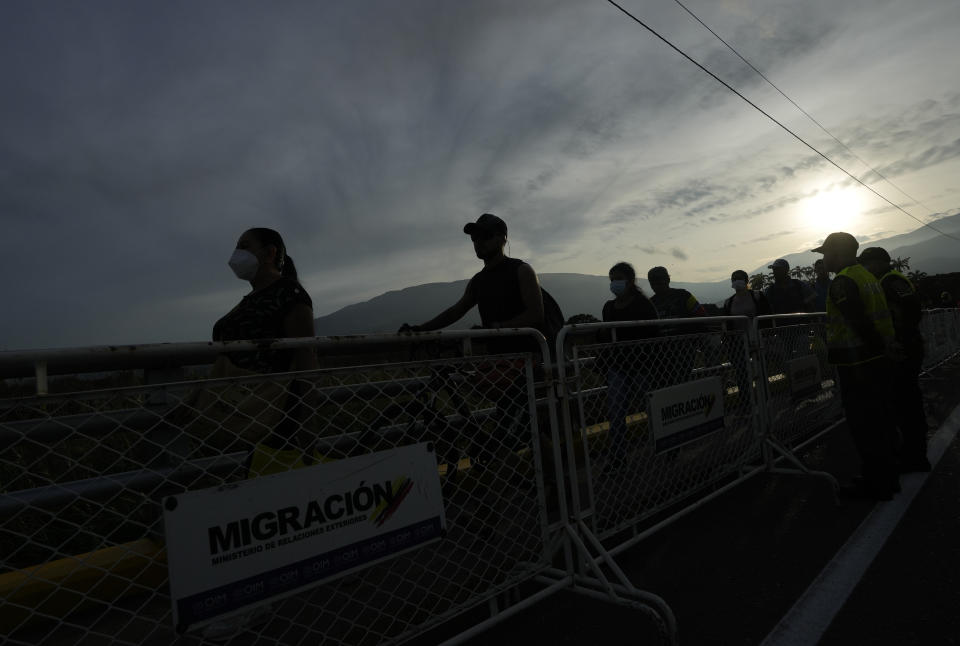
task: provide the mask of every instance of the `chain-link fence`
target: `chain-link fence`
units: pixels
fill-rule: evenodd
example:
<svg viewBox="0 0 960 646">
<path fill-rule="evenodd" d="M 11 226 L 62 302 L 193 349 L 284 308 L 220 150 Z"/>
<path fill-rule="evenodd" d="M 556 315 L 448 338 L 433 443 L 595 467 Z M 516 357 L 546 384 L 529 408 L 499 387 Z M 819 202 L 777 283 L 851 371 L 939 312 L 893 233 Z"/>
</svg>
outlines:
<svg viewBox="0 0 960 646">
<path fill-rule="evenodd" d="M 666 322 L 592 324 L 566 330 L 560 344 L 568 346 L 564 372 L 570 409 L 566 417 L 576 449 L 574 460 L 578 468 L 570 474 L 580 507 L 597 536 L 603 539 L 697 495 L 724 480 L 737 477 L 749 462 L 759 458 L 757 382 L 753 375 L 749 336 L 749 321 L 744 316 L 669 322 L 671 335 L 659 336 Z"/>
<path fill-rule="evenodd" d="M 394 642 L 419 634 L 534 577 L 552 565 L 547 515 L 561 516 L 556 473 L 547 477 L 552 492 L 546 491 L 534 388 L 534 366 L 528 353 L 472 357 L 455 356 L 320 370 L 286 375 L 221 376 L 208 380 L 7 399 L 0 408 L 4 494 L 0 497 L 3 564 L 0 630 L 9 643 L 188 644 L 206 637 L 267 644 L 373 644 Z M 190 625 L 173 626 L 161 500 L 303 467 L 323 477 L 325 464 L 424 441 L 433 445 L 447 531 L 442 540 L 370 566 L 345 573 L 290 596 Z"/>
<path fill-rule="evenodd" d="M 920 323 L 920 331 L 924 341 L 924 349 L 923 370 L 929 370 L 954 356 L 960 352 L 960 309 L 935 309 L 924 311 Z"/>
<path fill-rule="evenodd" d="M 762 392 L 770 437 L 786 449 L 792 450 L 842 417 L 840 395 L 834 367 L 827 362 L 826 328 L 825 318 L 822 314 L 762 316 L 756 318 L 762 361 L 757 364 L 765 387 Z"/>
<path fill-rule="evenodd" d="M 189 344 L 174 361 L 175 348 L 155 346 L 0 355 L 0 376 L 8 379 L 0 396 L 0 555 L 0 634 L 12 644 L 199 644 L 204 635 L 262 644 L 371 644 L 404 641 L 533 580 L 548 587 L 511 607 L 520 609 L 561 588 L 654 608 L 669 638 L 673 633 L 672 615 L 662 600 L 634 588 L 611 557 L 644 534 L 607 549 L 621 530 L 665 523 L 758 471 L 762 446 L 775 447 L 786 457 L 841 415 L 834 374 L 826 358 L 823 320 L 813 317 L 712 318 L 634 323 L 569 326 L 558 335 L 556 366 L 539 364 L 547 349 L 536 332 L 537 353 L 483 347 L 486 339 L 509 331 L 276 342 L 267 346 L 321 348 L 321 370 L 270 376 L 231 371 L 213 357 L 264 349 L 264 343 Z M 312 587 L 263 598 L 228 615 L 207 614 L 193 623 L 174 627 L 162 501 L 277 473 L 309 468 L 322 475 L 326 465 L 415 444 L 431 445 L 447 531 L 443 539 L 361 568 L 344 568 Z M 957 310 L 928 312 L 923 320 L 928 369 L 959 352 Z M 69 370 L 106 370 L 122 353 L 121 372 L 74 378 Z M 487 624 L 486 620 L 459 633 L 466 637 Z"/>
</svg>

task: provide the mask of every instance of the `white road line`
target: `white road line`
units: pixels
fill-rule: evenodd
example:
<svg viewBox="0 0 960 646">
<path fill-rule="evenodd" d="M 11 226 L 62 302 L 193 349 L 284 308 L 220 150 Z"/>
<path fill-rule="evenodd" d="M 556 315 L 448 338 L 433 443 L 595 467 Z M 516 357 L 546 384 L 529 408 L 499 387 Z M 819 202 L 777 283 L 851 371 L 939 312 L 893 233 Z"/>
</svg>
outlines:
<svg viewBox="0 0 960 646">
<path fill-rule="evenodd" d="M 928 477 L 929 473 L 912 473 L 901 476 L 902 491 L 890 502 L 878 503 L 857 529 L 764 640 L 760 646 L 808 646 L 819 641 L 897 525 Z M 940 427 L 928 444 L 928 454 L 931 464 L 935 466 L 954 439 L 960 427 L 960 405 L 958 405 Z"/>
</svg>

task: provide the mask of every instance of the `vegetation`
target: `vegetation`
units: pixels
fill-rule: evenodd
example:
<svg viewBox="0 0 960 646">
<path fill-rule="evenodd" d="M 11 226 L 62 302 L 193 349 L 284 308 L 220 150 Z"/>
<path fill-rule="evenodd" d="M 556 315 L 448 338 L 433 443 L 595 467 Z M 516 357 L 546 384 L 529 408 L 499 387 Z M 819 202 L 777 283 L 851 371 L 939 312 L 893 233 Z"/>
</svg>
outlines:
<svg viewBox="0 0 960 646">
<path fill-rule="evenodd" d="M 802 281 L 813 282 L 816 278 L 816 273 L 812 265 L 797 265 L 790 269 L 789 274 L 791 277 Z M 752 289 L 757 290 L 762 290 L 774 283 L 774 278 L 772 272 L 758 273 L 749 277 L 749 283 Z M 907 272 L 910 268 L 910 257 L 897 257 L 891 260 L 891 268 L 900 272 Z M 915 272 L 907 274 L 910 279 L 916 284 L 921 279 L 928 275 L 923 272 Z"/>
</svg>

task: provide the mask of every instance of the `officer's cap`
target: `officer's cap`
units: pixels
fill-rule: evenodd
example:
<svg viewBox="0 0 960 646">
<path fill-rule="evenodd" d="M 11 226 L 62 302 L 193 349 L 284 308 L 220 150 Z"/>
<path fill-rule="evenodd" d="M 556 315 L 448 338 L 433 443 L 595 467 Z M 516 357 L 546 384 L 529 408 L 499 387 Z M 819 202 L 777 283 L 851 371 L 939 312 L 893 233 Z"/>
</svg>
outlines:
<svg viewBox="0 0 960 646">
<path fill-rule="evenodd" d="M 818 253 L 823 253 L 829 250 L 843 250 L 856 252 L 859 246 L 859 244 L 854 236 L 845 232 L 833 232 L 827 236 L 822 245 L 816 248 L 811 250 L 811 252 Z"/>
</svg>

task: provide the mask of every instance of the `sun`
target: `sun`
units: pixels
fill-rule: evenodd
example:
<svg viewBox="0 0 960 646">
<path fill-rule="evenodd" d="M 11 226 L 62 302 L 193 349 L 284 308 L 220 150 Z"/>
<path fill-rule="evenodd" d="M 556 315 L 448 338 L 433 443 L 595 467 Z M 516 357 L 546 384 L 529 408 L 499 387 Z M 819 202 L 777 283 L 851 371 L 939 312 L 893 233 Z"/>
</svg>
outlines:
<svg viewBox="0 0 960 646">
<path fill-rule="evenodd" d="M 862 214 L 862 202 L 857 187 L 852 187 L 843 188 L 820 191 L 806 201 L 804 212 L 805 219 L 810 226 L 825 231 L 849 230 Z"/>
</svg>

